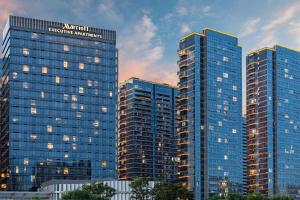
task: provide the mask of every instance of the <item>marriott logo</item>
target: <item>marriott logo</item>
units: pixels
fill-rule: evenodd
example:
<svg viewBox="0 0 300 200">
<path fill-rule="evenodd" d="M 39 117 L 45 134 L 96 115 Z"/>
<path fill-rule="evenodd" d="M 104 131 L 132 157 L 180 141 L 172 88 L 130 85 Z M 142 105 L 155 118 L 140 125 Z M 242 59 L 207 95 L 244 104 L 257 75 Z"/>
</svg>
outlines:
<svg viewBox="0 0 300 200">
<path fill-rule="evenodd" d="M 89 31 L 89 27 L 87 26 L 82 26 L 67 24 L 65 23 L 63 27 L 64 30 L 70 30 L 85 31 Z"/>
</svg>

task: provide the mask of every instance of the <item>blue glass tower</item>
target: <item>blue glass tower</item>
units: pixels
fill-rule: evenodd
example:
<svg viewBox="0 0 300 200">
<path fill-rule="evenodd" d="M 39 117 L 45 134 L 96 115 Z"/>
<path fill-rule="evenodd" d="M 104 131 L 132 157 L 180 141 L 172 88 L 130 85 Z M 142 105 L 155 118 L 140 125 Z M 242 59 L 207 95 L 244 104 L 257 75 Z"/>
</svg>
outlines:
<svg viewBox="0 0 300 200">
<path fill-rule="evenodd" d="M 205 199 L 214 195 L 225 195 L 229 193 L 238 193 L 242 194 L 245 183 L 245 174 L 243 173 L 244 161 L 242 119 L 242 77 L 241 48 L 238 43 L 238 38 L 229 34 L 207 28 L 201 33 L 194 32 L 180 39 L 178 55 L 179 59 L 178 63 L 179 67 L 179 100 L 178 109 L 180 117 L 178 127 L 178 154 L 179 160 L 178 173 L 180 181 L 188 188 L 194 191 L 196 200 Z"/>
<path fill-rule="evenodd" d="M 299 76 L 300 70 L 300 52 L 280 45 L 277 45 L 272 48 L 265 48 L 254 51 L 247 55 L 247 115 L 248 171 L 248 192 L 260 192 L 269 196 L 276 194 L 286 194 L 290 195 L 296 199 L 300 199 L 300 155 L 298 151 L 300 148 L 300 131 L 299 127 L 300 123 L 300 117 L 299 113 L 300 107 L 299 102 L 300 96 L 300 80 Z"/>
<path fill-rule="evenodd" d="M 52 179 L 110 179 L 116 177 L 115 143 L 116 135 L 117 74 L 118 70 L 116 42 L 116 35 L 115 31 L 76 25 L 14 16 L 10 16 L 7 24 L 3 32 L 3 62 L 2 88 L 1 93 L 3 100 L 1 107 L 1 190 L 36 190 L 42 182 Z"/>
<path fill-rule="evenodd" d="M 136 177 L 146 177 L 152 180 L 159 180 L 174 181 L 176 173 L 176 165 L 175 161 L 176 153 L 176 97 L 178 93 L 178 89 L 169 85 L 151 82 L 135 78 L 131 78 L 120 85 L 119 115 L 118 162 L 119 180 L 130 180 Z"/>
</svg>

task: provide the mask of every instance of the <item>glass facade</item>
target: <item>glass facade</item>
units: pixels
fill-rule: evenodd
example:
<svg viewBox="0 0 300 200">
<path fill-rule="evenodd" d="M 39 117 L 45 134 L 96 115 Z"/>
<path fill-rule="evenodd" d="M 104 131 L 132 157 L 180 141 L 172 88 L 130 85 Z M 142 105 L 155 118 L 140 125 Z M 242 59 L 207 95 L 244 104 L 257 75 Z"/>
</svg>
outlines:
<svg viewBox="0 0 300 200">
<path fill-rule="evenodd" d="M 211 196 L 216 195 L 225 195 L 229 193 L 243 193 L 245 184 L 245 174 L 243 169 L 245 169 L 243 144 L 244 138 L 242 123 L 242 77 L 241 48 L 238 43 L 238 39 L 234 36 L 208 28 L 201 33 L 192 33 L 180 39 L 179 49 L 178 53 L 180 60 L 178 61 L 179 69 L 178 73 L 179 77 L 179 89 L 178 110 L 179 114 L 178 133 L 178 154 L 179 160 L 178 173 L 180 181 L 188 188 L 194 191 L 195 195 L 195 199 L 206 199 Z"/>
<path fill-rule="evenodd" d="M 252 52 L 247 55 L 247 104 L 248 160 L 248 191 L 251 192 L 257 191 L 270 196 L 276 194 L 286 194 L 290 195 L 296 199 L 300 199 L 300 155 L 297 150 L 300 149 L 300 141 L 299 132 L 300 116 L 298 112 L 300 109 L 298 101 L 300 97 L 300 79 L 297 74 L 300 73 L 300 51 L 277 45 L 272 48 L 265 48 Z"/>
<path fill-rule="evenodd" d="M 135 78 L 131 78 L 120 85 L 119 104 L 119 116 L 118 161 L 119 180 L 130 180 L 135 177 L 147 177 L 153 180 L 159 180 L 174 181 L 176 172 L 175 168 L 176 144 L 176 98 L 178 90 L 168 85 L 150 82 Z"/>
<path fill-rule="evenodd" d="M 27 18 L 10 16 L 3 33 L 2 47 L 3 51 L 2 84 L 1 94 L 2 98 L 1 115 L 1 190 L 36 190 L 42 182 L 52 179 L 110 179 L 116 177 L 115 143 L 116 139 L 116 131 L 117 77 L 118 69 L 115 31 Z"/>
</svg>

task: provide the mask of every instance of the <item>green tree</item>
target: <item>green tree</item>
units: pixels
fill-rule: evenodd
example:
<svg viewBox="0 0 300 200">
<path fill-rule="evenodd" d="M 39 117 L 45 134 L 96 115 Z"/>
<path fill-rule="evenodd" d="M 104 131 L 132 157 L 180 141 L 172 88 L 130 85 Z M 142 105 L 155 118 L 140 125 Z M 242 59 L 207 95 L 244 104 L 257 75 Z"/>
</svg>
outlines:
<svg viewBox="0 0 300 200">
<path fill-rule="evenodd" d="M 259 193 L 250 193 L 252 194 L 248 194 L 246 198 L 246 200 L 268 200 L 268 197 L 265 196 Z"/>
<path fill-rule="evenodd" d="M 130 186 L 132 190 L 132 194 L 130 198 L 133 200 L 146 200 L 150 199 L 152 190 L 149 185 L 149 179 L 147 178 L 142 177 L 138 177 L 131 181 Z"/>
<path fill-rule="evenodd" d="M 115 189 L 110 187 L 109 186 L 102 183 L 90 183 L 92 184 L 85 185 L 80 189 L 79 189 L 65 193 L 62 195 L 62 199 L 65 200 L 110 200 L 115 194 Z"/>
<path fill-rule="evenodd" d="M 276 195 L 272 197 L 271 196 L 270 200 L 293 200 L 293 198 L 289 196 L 283 195 Z"/>
<path fill-rule="evenodd" d="M 164 181 L 162 181 L 160 182 L 155 184 L 155 185 L 152 191 L 152 195 L 154 200 L 174 200 L 178 199 L 191 200 L 193 199 L 193 193 L 182 186 L 181 184 L 177 183 L 168 183 Z"/>
</svg>

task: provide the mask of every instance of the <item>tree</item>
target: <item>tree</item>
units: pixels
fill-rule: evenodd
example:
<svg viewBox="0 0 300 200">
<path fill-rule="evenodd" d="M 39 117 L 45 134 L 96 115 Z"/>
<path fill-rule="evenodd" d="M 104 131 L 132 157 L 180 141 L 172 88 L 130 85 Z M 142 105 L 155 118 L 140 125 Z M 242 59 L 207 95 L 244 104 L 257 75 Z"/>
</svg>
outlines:
<svg viewBox="0 0 300 200">
<path fill-rule="evenodd" d="M 289 196 L 283 195 L 276 195 L 271 198 L 269 199 L 272 200 L 293 200 L 293 198 Z"/>
<path fill-rule="evenodd" d="M 65 200 L 110 200 L 115 194 L 115 189 L 110 187 L 109 186 L 102 183 L 90 183 L 92 184 L 85 185 L 80 189 L 79 189 L 65 193 L 62 195 L 62 199 Z"/>
<path fill-rule="evenodd" d="M 133 200 L 148 200 L 151 196 L 151 189 L 149 185 L 149 179 L 147 178 L 142 177 L 138 177 L 131 181 L 130 186 L 132 190 L 132 194 L 130 198 Z"/>
<path fill-rule="evenodd" d="M 152 191 L 152 195 L 154 199 L 155 200 L 174 200 L 178 199 L 191 200 L 193 199 L 193 193 L 190 191 L 189 191 L 180 184 L 178 183 L 170 183 L 163 181 L 160 182 L 155 184 L 155 185 Z"/>
</svg>

